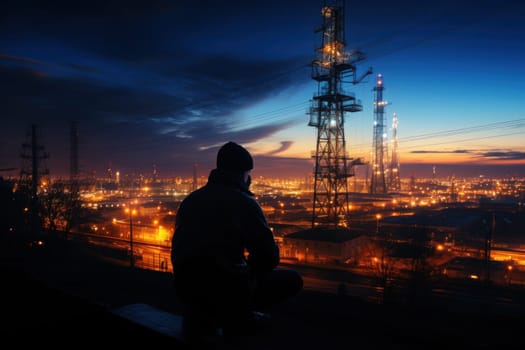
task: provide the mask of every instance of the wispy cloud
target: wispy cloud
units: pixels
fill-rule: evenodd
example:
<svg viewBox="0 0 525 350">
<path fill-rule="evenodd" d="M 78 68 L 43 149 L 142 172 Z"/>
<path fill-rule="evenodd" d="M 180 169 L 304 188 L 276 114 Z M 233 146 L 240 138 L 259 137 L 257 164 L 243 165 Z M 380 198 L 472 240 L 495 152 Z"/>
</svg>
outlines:
<svg viewBox="0 0 525 350">
<path fill-rule="evenodd" d="M 451 151 L 443 150 L 415 150 L 410 152 L 410 153 L 419 154 L 467 154 L 472 153 L 475 151 L 469 150 L 449 150 Z"/>
<path fill-rule="evenodd" d="M 525 160 L 525 152 L 517 151 L 488 151 L 490 152 L 481 153 L 480 156 L 481 157 L 493 160 Z"/>
<path fill-rule="evenodd" d="M 409 153 L 418 154 L 469 154 L 478 159 L 499 160 L 505 161 L 512 160 L 525 160 L 525 152 L 520 151 L 506 150 L 488 150 L 490 151 L 482 150 L 473 150 L 462 149 L 458 150 L 418 150 L 412 151 Z"/>
<path fill-rule="evenodd" d="M 270 151 L 265 154 L 266 156 L 270 156 L 278 154 L 283 152 L 287 150 L 292 146 L 294 142 L 292 141 L 281 141 L 281 145 L 279 148 Z"/>
<path fill-rule="evenodd" d="M 30 57 L 26 57 L 13 55 L 6 53 L 0 53 L 0 60 L 7 64 L 12 63 L 21 64 L 32 69 L 36 69 L 41 68 L 78 71 L 81 72 L 94 73 L 98 71 L 95 67 L 74 63 L 61 64 L 53 63 L 41 60 L 34 59 Z"/>
</svg>

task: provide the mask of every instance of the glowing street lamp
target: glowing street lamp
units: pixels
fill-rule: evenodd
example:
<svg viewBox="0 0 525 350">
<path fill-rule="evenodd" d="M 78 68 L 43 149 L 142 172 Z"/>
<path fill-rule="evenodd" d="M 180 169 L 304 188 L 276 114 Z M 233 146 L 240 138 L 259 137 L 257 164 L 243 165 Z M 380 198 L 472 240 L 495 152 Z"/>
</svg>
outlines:
<svg viewBox="0 0 525 350">
<path fill-rule="evenodd" d="M 381 214 L 376 214 L 376 233 L 379 233 L 380 225 L 380 221 L 382 217 Z"/>
<path fill-rule="evenodd" d="M 130 244 L 130 267 L 134 268 L 134 259 L 133 240 L 133 226 L 132 217 L 138 213 L 135 209 L 127 208 L 126 207 L 125 212 L 129 214 L 129 228 L 130 236 L 129 234 Z"/>
</svg>

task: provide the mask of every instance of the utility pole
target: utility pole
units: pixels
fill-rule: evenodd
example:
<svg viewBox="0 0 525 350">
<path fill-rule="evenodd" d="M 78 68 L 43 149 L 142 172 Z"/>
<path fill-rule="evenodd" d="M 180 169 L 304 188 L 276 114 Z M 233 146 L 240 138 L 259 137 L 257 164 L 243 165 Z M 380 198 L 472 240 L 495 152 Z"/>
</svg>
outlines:
<svg viewBox="0 0 525 350">
<path fill-rule="evenodd" d="M 130 255 L 130 267 L 134 269 L 135 263 L 134 247 L 133 230 L 133 216 L 136 212 L 136 211 L 133 207 L 133 198 L 132 194 L 134 186 L 134 183 L 132 179 L 130 186 L 129 191 L 129 206 L 127 209 L 129 216 L 129 233 Z"/>
<path fill-rule="evenodd" d="M 78 193 L 79 189 L 79 163 L 78 144 L 79 138 L 78 127 L 77 122 L 72 122 L 70 126 L 70 184 L 72 193 Z"/>
<path fill-rule="evenodd" d="M 193 172 L 192 187 L 192 191 L 195 191 L 198 187 L 198 177 L 197 175 L 198 165 L 199 164 L 195 163 L 193 165 Z"/>
<path fill-rule="evenodd" d="M 34 239 L 40 230 L 39 207 L 39 197 L 38 199 L 40 180 L 40 176 L 45 175 L 49 173 L 47 169 L 43 164 L 43 160 L 49 158 L 48 154 L 44 151 L 44 147 L 39 144 L 37 126 L 33 123 L 27 135 L 28 140 L 22 144 L 22 152 L 21 157 L 24 161 L 24 165 L 20 173 L 21 179 L 21 183 L 29 189 L 29 209 L 31 232 Z"/>
<path fill-rule="evenodd" d="M 133 268 L 135 263 L 134 258 L 133 238 L 133 221 L 132 217 L 133 215 L 133 211 L 131 206 L 131 202 L 130 201 L 129 214 L 129 221 L 130 241 L 130 267 Z"/>
<path fill-rule="evenodd" d="M 490 284 L 491 278 L 491 265 L 490 267 L 491 256 L 492 238 L 494 233 L 495 227 L 495 213 L 493 210 L 491 213 L 491 221 L 487 231 L 487 236 L 485 242 L 485 252 L 486 274 L 486 282 Z"/>
</svg>

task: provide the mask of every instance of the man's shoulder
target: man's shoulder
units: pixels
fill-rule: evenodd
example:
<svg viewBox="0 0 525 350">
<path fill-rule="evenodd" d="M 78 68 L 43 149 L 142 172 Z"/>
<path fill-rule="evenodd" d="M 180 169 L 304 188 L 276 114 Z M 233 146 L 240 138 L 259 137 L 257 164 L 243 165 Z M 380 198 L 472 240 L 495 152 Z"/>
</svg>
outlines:
<svg viewBox="0 0 525 350">
<path fill-rule="evenodd" d="M 221 184 L 209 183 L 204 186 L 190 193 L 183 201 L 190 201 L 195 200 L 198 198 L 226 198 L 232 201 L 238 201 L 255 202 L 255 196 L 242 190 L 238 188 Z"/>
</svg>

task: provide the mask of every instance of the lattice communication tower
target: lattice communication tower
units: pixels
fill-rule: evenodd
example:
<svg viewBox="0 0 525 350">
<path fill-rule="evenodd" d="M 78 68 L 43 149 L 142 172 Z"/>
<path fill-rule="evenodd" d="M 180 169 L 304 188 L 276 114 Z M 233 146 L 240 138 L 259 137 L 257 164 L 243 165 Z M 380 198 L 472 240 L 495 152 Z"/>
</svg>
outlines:
<svg viewBox="0 0 525 350">
<path fill-rule="evenodd" d="M 376 85 L 373 89 L 375 93 L 374 104 L 374 113 L 373 136 L 372 154 L 370 192 L 372 194 L 387 194 L 387 181 L 386 173 L 388 168 L 387 159 L 387 151 L 388 153 L 385 113 L 385 108 L 388 103 L 383 100 L 383 92 L 384 90 L 382 74 L 378 74 Z"/>
<path fill-rule="evenodd" d="M 312 154 L 314 161 L 314 183 L 312 227 L 323 226 L 348 227 L 349 200 L 348 193 L 348 178 L 354 175 L 353 165 L 362 164 L 361 159 L 355 159 L 349 158 L 346 149 L 344 130 L 345 113 L 362 111 L 361 102 L 355 98 L 354 94 L 345 90 L 345 84 L 357 84 L 367 75 L 372 73 L 371 68 L 360 77 L 356 77 L 356 63 L 363 60 L 365 56 L 362 52 L 355 50 L 345 53 L 344 8 L 340 1 L 334 1 L 329 4 L 325 1 L 322 10 L 323 24 L 316 32 L 321 32 L 321 46 L 316 50 L 317 56 L 312 62 L 312 77 L 318 84 L 317 92 L 311 101 L 309 126 L 317 128 L 317 136 L 316 149 Z"/>
<path fill-rule="evenodd" d="M 400 166 L 398 152 L 398 140 L 397 136 L 398 118 L 396 113 L 393 113 L 392 126 L 392 147 L 390 168 L 389 176 L 390 174 L 389 185 L 389 191 L 394 192 L 400 192 L 401 188 L 400 177 Z"/>
</svg>

